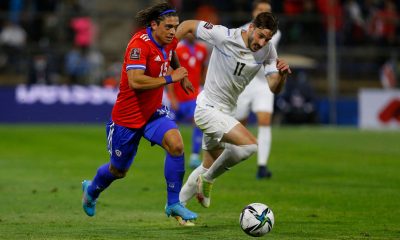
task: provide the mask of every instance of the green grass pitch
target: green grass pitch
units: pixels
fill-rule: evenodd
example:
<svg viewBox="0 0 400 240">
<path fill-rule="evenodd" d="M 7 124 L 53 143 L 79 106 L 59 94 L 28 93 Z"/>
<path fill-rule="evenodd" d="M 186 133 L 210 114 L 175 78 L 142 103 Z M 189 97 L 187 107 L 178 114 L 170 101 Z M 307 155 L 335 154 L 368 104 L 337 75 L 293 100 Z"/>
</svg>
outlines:
<svg viewBox="0 0 400 240">
<path fill-rule="evenodd" d="M 96 217 L 90 218 L 83 213 L 81 205 L 81 180 L 93 178 L 98 166 L 108 161 L 104 127 L 96 125 L 60 125 L 44 126 L 0 125 L 0 239 L 184 239 L 250 239 L 239 227 L 238 220 L 241 209 L 248 203 L 261 202 L 270 206 L 276 216 L 273 231 L 262 238 L 271 239 L 400 239 L 400 131 L 362 131 L 352 128 L 290 127 L 274 127 L 270 167 L 274 174 L 272 180 L 260 181 L 255 179 L 256 161 L 255 156 L 235 167 L 215 182 L 211 207 L 205 210 L 194 200 L 187 206 L 200 215 L 195 227 L 181 227 L 172 219 L 166 217 L 163 210 L 166 198 L 163 171 L 163 151 L 157 147 L 153 147 L 143 138 L 137 157 L 126 178 L 115 182 L 99 198 Z M 190 148 L 190 132 L 189 127 L 181 126 L 188 156 Z M 190 174 L 188 168 L 185 178 Z"/>
</svg>

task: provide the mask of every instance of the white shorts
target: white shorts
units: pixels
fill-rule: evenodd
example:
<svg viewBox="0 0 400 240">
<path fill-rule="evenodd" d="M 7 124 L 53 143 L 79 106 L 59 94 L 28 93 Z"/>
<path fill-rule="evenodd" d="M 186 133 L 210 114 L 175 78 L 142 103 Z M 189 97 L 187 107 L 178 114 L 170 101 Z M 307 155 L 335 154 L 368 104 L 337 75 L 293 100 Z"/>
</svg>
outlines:
<svg viewBox="0 0 400 240">
<path fill-rule="evenodd" d="M 235 117 L 240 120 L 246 119 L 249 115 L 251 110 L 253 113 L 259 112 L 266 112 L 273 113 L 274 94 L 270 90 L 267 80 L 266 80 L 264 76 L 261 80 L 257 75 L 249 84 L 245 89 L 239 96 L 237 103 L 237 107 Z"/>
<path fill-rule="evenodd" d="M 196 124 L 203 132 L 203 144 L 202 148 L 205 150 L 212 150 L 222 148 L 224 148 L 224 143 L 221 143 L 221 140 L 224 134 L 228 133 L 231 129 L 239 123 L 235 118 L 227 113 L 221 111 L 210 105 L 202 106 L 197 105 L 195 110 L 194 119 Z"/>
</svg>

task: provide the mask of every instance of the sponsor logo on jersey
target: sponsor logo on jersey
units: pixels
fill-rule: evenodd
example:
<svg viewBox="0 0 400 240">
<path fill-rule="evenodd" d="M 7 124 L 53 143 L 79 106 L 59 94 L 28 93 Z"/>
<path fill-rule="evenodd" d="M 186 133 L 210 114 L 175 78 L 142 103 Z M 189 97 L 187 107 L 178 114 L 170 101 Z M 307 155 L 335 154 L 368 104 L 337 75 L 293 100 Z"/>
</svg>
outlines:
<svg viewBox="0 0 400 240">
<path fill-rule="evenodd" d="M 161 61 L 161 59 L 159 55 L 157 55 L 157 57 L 153 60 L 156 61 Z"/>
<path fill-rule="evenodd" d="M 140 55 L 141 49 L 139 48 L 133 48 L 131 51 L 130 56 L 130 60 L 138 60 L 140 59 Z"/>
<path fill-rule="evenodd" d="M 213 24 L 212 24 L 208 22 L 207 22 L 202 26 L 207 29 L 212 29 L 213 28 Z"/>
</svg>

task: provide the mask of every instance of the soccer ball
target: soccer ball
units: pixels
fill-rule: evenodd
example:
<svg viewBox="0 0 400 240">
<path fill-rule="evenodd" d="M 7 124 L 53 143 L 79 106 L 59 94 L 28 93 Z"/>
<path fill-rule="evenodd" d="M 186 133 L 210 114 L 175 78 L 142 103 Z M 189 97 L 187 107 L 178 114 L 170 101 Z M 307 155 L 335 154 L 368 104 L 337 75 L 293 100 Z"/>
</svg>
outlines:
<svg viewBox="0 0 400 240">
<path fill-rule="evenodd" d="M 245 233 L 251 236 L 255 237 L 259 237 L 264 235 L 272 230 L 274 223 L 274 215 L 271 209 L 267 205 L 260 203 L 251 203 L 245 207 L 242 211 L 240 215 L 239 222 L 242 229 Z"/>
</svg>

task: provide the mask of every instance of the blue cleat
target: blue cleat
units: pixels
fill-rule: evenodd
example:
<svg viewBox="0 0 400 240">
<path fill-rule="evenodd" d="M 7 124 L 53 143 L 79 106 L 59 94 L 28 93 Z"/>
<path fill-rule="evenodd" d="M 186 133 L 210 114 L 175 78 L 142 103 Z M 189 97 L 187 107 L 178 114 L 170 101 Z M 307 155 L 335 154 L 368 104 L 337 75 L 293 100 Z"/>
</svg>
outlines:
<svg viewBox="0 0 400 240">
<path fill-rule="evenodd" d="M 191 211 L 186 208 L 179 202 L 166 207 L 165 210 L 165 212 L 168 217 L 173 216 L 179 223 L 180 224 L 186 226 L 195 226 L 193 225 L 195 224 L 190 221 L 193 220 L 197 219 L 197 214 Z"/>
<path fill-rule="evenodd" d="M 83 209 L 87 215 L 91 217 L 95 215 L 95 213 L 96 199 L 94 199 L 88 194 L 87 190 L 89 186 L 90 186 L 92 182 L 89 180 L 84 180 L 82 183 L 82 188 L 83 192 L 82 203 Z"/>
</svg>

